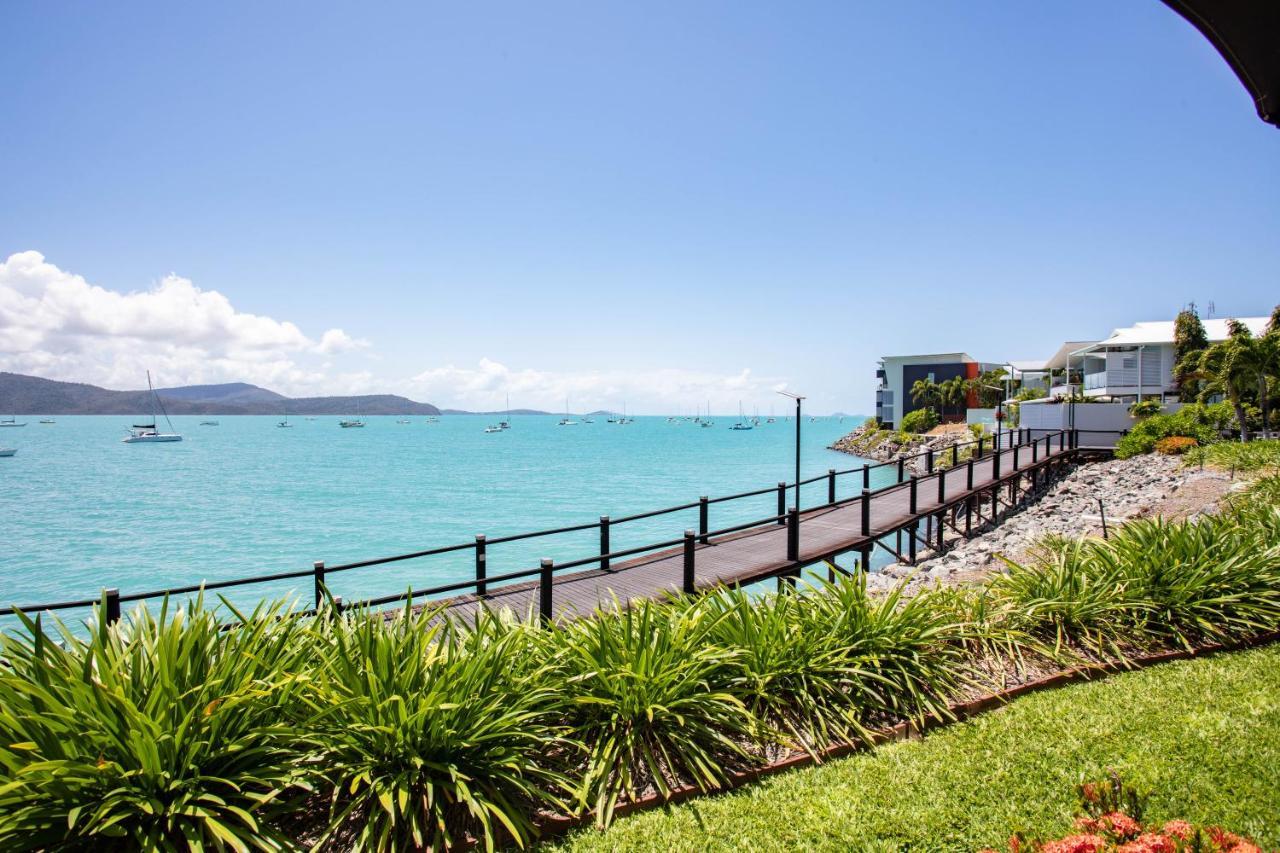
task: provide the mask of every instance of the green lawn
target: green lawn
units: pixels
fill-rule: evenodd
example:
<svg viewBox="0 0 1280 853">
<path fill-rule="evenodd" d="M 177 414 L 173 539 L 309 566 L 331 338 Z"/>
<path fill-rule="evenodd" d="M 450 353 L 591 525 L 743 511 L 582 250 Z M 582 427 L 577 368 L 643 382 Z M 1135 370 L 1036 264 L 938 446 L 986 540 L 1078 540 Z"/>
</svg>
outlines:
<svg viewBox="0 0 1280 853">
<path fill-rule="evenodd" d="M 582 829 L 554 845 L 562 850 L 845 850 L 850 849 L 975 850 L 988 845 L 1001 848 L 1014 828 L 1046 837 L 1068 831 L 1075 812 L 1074 786 L 1082 775 L 1100 778 L 1109 767 L 1151 791 L 1147 820 L 1185 818 L 1197 823 L 1217 823 L 1254 837 L 1265 849 L 1280 846 L 1280 647 L 1272 647 L 1171 664 L 1025 697 L 1002 709 L 935 732 L 922 739 L 784 774 L 735 792 L 623 818 L 606 831 Z"/>
</svg>

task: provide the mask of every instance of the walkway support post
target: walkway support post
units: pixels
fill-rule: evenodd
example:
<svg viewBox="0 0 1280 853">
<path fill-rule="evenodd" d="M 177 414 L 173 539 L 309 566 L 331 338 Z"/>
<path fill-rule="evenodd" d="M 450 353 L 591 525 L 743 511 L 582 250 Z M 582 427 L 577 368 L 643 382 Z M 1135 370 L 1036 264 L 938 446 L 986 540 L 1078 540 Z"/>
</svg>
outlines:
<svg viewBox="0 0 1280 853">
<path fill-rule="evenodd" d="M 539 613 L 541 624 L 545 627 L 551 626 L 553 614 L 553 601 L 552 592 L 554 561 L 549 558 L 543 558 L 540 564 L 539 587 Z"/>
<path fill-rule="evenodd" d="M 314 561 L 313 566 L 314 608 L 319 611 L 324 598 L 325 580 L 325 565 L 324 561 Z"/>
<path fill-rule="evenodd" d="M 485 534 L 475 534 L 475 563 L 476 595 L 485 595 L 487 591 L 487 586 L 485 582 L 487 574 L 487 562 L 486 539 Z"/>
<path fill-rule="evenodd" d="M 120 593 L 118 588 L 108 588 L 103 591 L 105 603 L 105 620 L 108 625 L 114 624 L 120 621 L 121 615 L 121 610 Z"/>
<path fill-rule="evenodd" d="M 688 595 L 692 595 L 695 591 L 695 545 L 696 539 L 694 531 L 686 529 L 683 546 L 683 592 Z"/>
<path fill-rule="evenodd" d="M 789 510 L 787 514 L 788 531 L 787 532 L 787 560 L 795 562 L 799 560 L 799 529 L 800 521 L 798 508 L 793 506 Z"/>
<path fill-rule="evenodd" d="M 700 537 L 699 541 L 703 544 L 707 544 L 708 540 L 707 534 L 709 530 L 709 500 L 707 496 L 702 496 L 699 500 L 699 527 Z"/>
<path fill-rule="evenodd" d="M 610 518 L 607 514 L 600 516 L 600 570 L 607 571 L 610 567 L 610 560 L 609 555 L 611 551 L 610 534 Z"/>
<path fill-rule="evenodd" d="M 915 565 L 917 561 L 916 554 L 918 530 L 918 522 L 912 522 L 908 529 L 908 561 L 910 565 Z"/>
<path fill-rule="evenodd" d="M 784 517 L 786 513 L 786 489 L 787 487 L 785 482 L 779 482 L 777 489 L 777 523 L 780 527 L 787 522 Z"/>
</svg>

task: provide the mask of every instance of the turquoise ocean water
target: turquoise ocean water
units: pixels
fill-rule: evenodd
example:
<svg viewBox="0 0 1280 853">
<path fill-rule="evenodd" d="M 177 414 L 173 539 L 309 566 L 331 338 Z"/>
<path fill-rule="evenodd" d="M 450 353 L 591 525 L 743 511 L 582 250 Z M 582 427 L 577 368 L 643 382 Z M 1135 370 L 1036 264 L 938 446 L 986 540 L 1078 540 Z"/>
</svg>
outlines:
<svg viewBox="0 0 1280 853">
<path fill-rule="evenodd" d="M 25 428 L 0 430 L 0 443 L 20 450 L 14 458 L 0 458 L 0 604 L 24 604 L 91 597 L 110 585 L 125 594 L 193 583 L 306 568 L 316 559 L 332 565 L 490 537 L 586 522 L 772 485 L 793 478 L 794 422 L 779 420 L 747 432 L 727 429 L 736 418 L 717 418 L 714 429 L 645 416 L 624 427 L 604 422 L 559 428 L 556 416 L 514 416 L 512 430 L 485 435 L 490 416 L 443 416 L 434 424 L 419 416 L 402 425 L 393 417 L 370 417 L 364 429 L 339 429 L 337 416 L 295 420 L 293 429 L 277 429 L 275 417 L 219 417 L 220 426 L 199 426 L 200 417 L 174 417 L 181 444 L 121 444 L 126 416 L 61 417 L 47 426 L 31 415 Z M 473 577 L 473 555 L 466 552 L 334 574 L 330 586 L 348 601 Z M 598 534 L 594 531 L 490 547 L 489 574 L 535 567 L 542 556 L 564 561 L 598 553 Z M 824 449 L 860 419 L 804 418 L 802 468 L 805 477 L 862 464 L 856 457 Z M 696 510 L 615 526 L 612 545 L 616 549 L 679 536 L 697 525 Z M 712 508 L 711 529 L 774 514 L 776 497 L 768 495 Z M 305 579 L 243 589 L 229 594 L 238 604 L 297 592 L 310 599 L 310 583 Z M 825 482 L 805 488 L 805 505 L 825 500 Z M 855 494 L 861 480 L 841 477 L 840 496 Z"/>
</svg>

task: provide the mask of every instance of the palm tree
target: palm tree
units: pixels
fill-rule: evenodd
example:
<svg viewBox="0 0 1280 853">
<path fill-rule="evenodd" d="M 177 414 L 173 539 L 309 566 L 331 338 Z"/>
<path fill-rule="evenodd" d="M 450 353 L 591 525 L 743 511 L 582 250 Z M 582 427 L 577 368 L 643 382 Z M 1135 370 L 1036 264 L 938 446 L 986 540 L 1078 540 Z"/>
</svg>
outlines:
<svg viewBox="0 0 1280 853">
<path fill-rule="evenodd" d="M 962 377 L 956 376 L 940 384 L 940 388 L 943 407 L 952 406 L 957 412 L 963 407 L 968 395 L 968 382 Z"/>
<path fill-rule="evenodd" d="M 1229 339 L 1211 345 L 1201 353 L 1194 378 L 1203 379 L 1206 383 L 1200 392 L 1202 397 L 1215 393 L 1221 393 L 1226 397 L 1234 409 L 1241 433 L 1241 440 L 1246 442 L 1250 439 L 1243 397 L 1255 382 L 1261 381 L 1265 389 L 1265 374 L 1262 370 L 1262 355 L 1255 339 L 1245 325 L 1233 319 L 1228 321 Z"/>
<path fill-rule="evenodd" d="M 912 399 L 917 406 L 936 410 L 938 405 L 941 401 L 941 390 L 938 384 L 931 379 L 926 378 L 914 381 L 911 390 Z"/>
</svg>

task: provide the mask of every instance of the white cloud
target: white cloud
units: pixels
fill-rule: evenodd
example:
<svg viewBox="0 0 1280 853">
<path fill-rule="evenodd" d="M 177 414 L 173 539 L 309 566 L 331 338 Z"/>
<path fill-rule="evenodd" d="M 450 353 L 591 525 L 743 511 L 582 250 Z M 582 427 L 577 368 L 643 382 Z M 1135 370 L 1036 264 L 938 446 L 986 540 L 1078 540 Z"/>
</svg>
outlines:
<svg viewBox="0 0 1280 853">
<path fill-rule="evenodd" d="M 451 365 L 424 370 L 407 381 L 407 392 L 420 399 L 428 399 L 440 405 L 477 410 L 501 409 L 509 392 L 513 407 L 560 410 L 567 396 L 572 410 L 620 409 L 624 403 L 635 412 L 690 412 L 710 404 L 714 412 L 735 412 L 740 400 L 749 411 L 757 406 L 766 412 L 777 387 L 786 387 L 778 378 L 757 377 L 747 368 L 734 375 L 670 368 L 653 370 L 553 372 L 525 369 L 516 370 L 484 357 L 473 369 Z"/>
<path fill-rule="evenodd" d="M 144 371 L 150 368 L 163 385 L 243 380 L 294 393 L 315 389 L 321 393 L 333 390 L 329 377 L 308 362 L 308 353 L 338 353 L 369 346 L 338 329 L 327 329 L 316 343 L 293 323 L 237 310 L 221 292 L 200 289 L 188 279 L 170 274 L 147 290 L 123 293 L 90 284 L 83 278 L 49 263 L 38 251 L 16 253 L 0 264 L 0 369 L 121 388 L 138 388 Z"/>
<path fill-rule="evenodd" d="M 423 370 L 406 380 L 375 374 L 364 368 L 380 361 L 369 342 L 334 327 L 310 338 L 292 322 L 238 311 L 226 296 L 172 274 L 145 290 L 123 293 L 95 285 L 48 262 L 40 253 L 28 250 L 0 262 L 0 369 L 121 389 L 139 388 L 148 369 L 161 386 L 246 381 L 295 396 L 392 392 L 449 407 L 494 411 L 502 407 L 508 392 L 513 406 L 558 411 L 568 397 L 574 411 L 627 407 L 634 412 L 690 412 L 709 403 L 717 413 L 735 412 L 739 403 L 766 412 L 786 383 L 777 377 L 758 377 L 749 368 L 727 374 L 681 369 L 578 371 L 552 372 L 530 368 L 514 369 L 484 357 L 473 367 L 442 366 Z"/>
<path fill-rule="evenodd" d="M 352 338 L 343 330 L 338 327 L 324 331 L 320 341 L 314 348 L 316 352 L 326 354 L 346 352 L 358 349 L 364 349 L 370 347 L 370 341 Z"/>
</svg>

